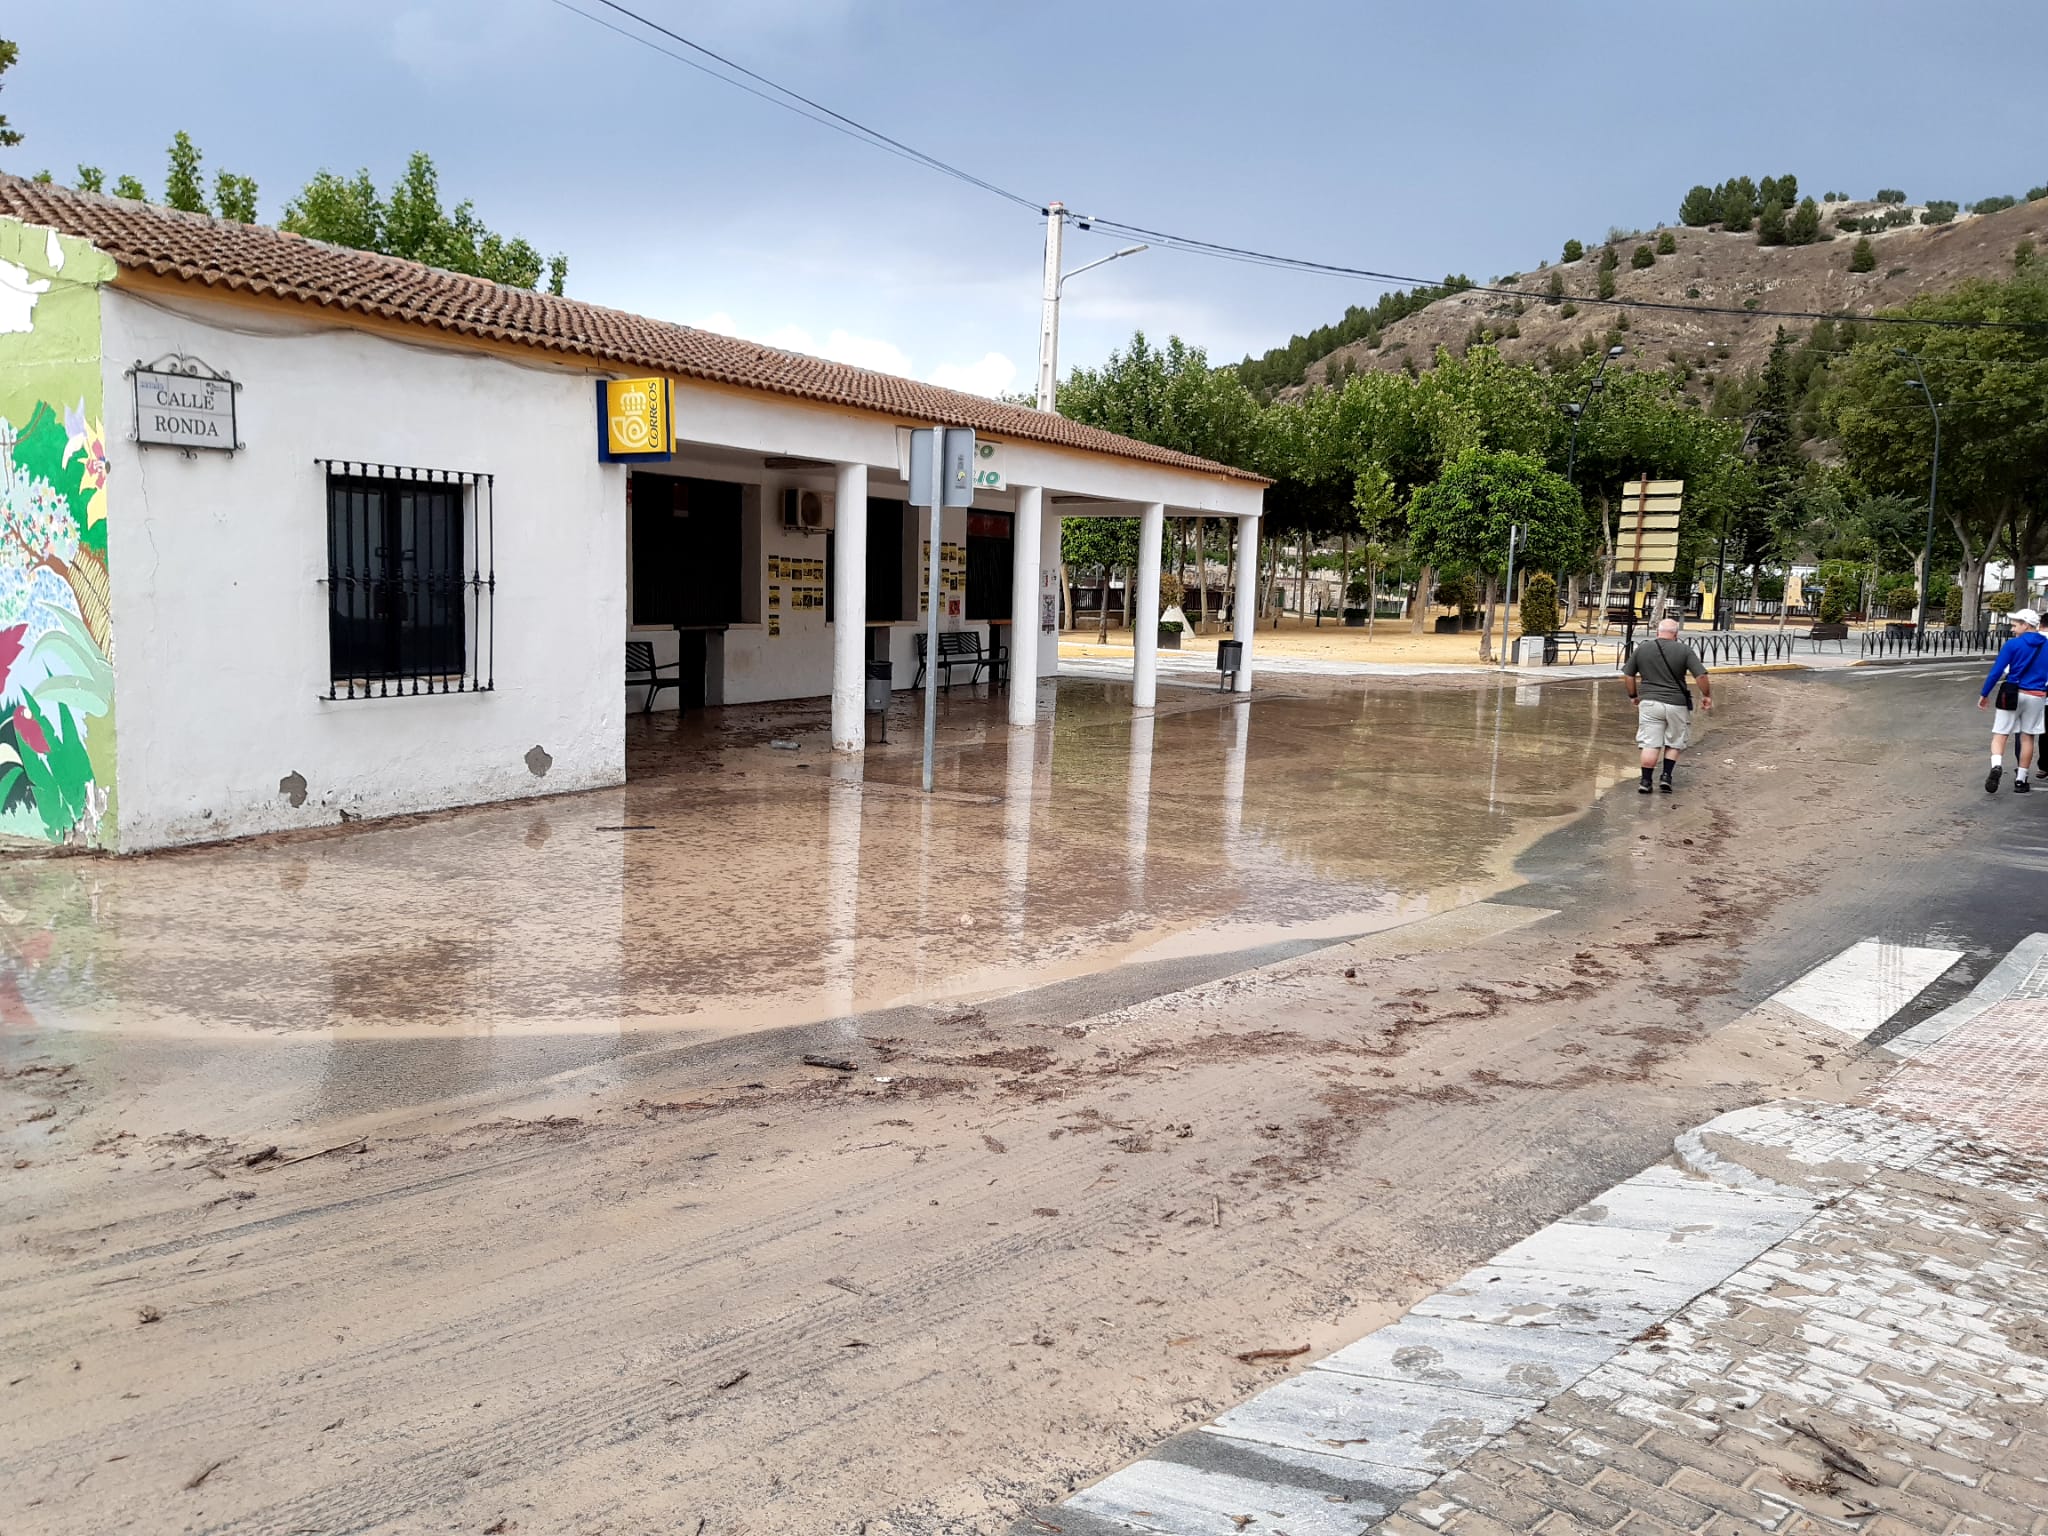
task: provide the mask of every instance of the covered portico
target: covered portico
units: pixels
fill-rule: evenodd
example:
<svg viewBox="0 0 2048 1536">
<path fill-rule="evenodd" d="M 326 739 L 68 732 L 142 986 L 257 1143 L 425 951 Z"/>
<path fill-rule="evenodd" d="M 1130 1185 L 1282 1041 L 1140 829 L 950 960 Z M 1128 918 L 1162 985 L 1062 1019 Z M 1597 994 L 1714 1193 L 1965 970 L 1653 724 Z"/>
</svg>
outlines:
<svg viewBox="0 0 2048 1536">
<path fill-rule="evenodd" d="M 1147 712 L 1156 704 L 1161 546 L 1168 517 L 1232 519 L 1244 549 L 1255 549 L 1265 481 L 1240 470 L 1207 463 L 1021 408 L 911 385 L 922 405 L 972 402 L 973 409 L 919 419 L 684 379 L 674 380 L 674 455 L 658 472 L 728 485 L 740 510 L 738 590 L 710 661 L 717 704 L 831 695 L 831 743 L 840 752 L 859 753 L 866 741 L 865 694 L 869 663 L 887 658 L 897 689 L 913 679 L 929 616 L 924 604 L 931 557 L 929 509 L 907 507 L 908 433 L 927 425 L 970 426 L 993 448 L 970 509 L 948 509 L 939 542 L 947 558 L 966 548 L 968 528 L 1008 520 L 1007 617 L 993 617 L 956 598 L 955 572 L 944 573 L 938 631 L 972 630 L 991 643 L 1007 627 L 1008 719 L 1023 726 L 1036 720 L 1039 681 L 1058 671 L 1061 526 L 1066 517 L 1136 518 L 1142 530 L 1133 601 L 1132 707 Z M 1256 560 L 1240 559 L 1234 633 L 1245 649 L 1235 687 L 1250 690 Z M 822 509 L 815 526 L 804 526 L 785 515 L 792 504 Z M 1030 434 L 1080 438 L 1076 443 L 1036 441 Z M 638 556 L 629 548 L 629 582 L 637 582 Z M 632 638 L 646 633 L 636 613 L 628 619 Z M 801 583 L 785 583 L 778 572 L 802 571 Z"/>
</svg>

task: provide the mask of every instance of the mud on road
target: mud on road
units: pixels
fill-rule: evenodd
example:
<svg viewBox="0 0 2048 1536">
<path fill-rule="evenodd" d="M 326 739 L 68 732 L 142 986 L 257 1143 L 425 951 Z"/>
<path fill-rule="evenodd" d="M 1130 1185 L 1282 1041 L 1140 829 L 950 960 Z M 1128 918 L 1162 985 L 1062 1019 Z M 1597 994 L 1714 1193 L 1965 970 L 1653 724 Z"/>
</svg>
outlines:
<svg viewBox="0 0 2048 1536">
<path fill-rule="evenodd" d="M 1376 1326 L 1466 1267 L 1664 1154 L 1674 1133 L 1724 1109 L 1787 1092 L 1851 1093 L 1863 1076 L 1840 1042 L 1733 1020 L 1754 1000 L 1741 963 L 1815 920 L 1832 884 L 1881 879 L 1901 836 L 1953 834 L 1938 769 L 1875 751 L 1870 717 L 1814 708 L 1810 681 L 1770 679 L 1677 797 L 1614 796 L 1525 860 L 1536 879 L 1515 893 L 1108 1012 L 1033 1021 L 1029 1007 L 944 1008 L 843 1044 L 849 1072 L 788 1057 L 737 1073 L 686 1052 L 622 1085 L 594 1069 L 482 1112 L 419 1111 L 292 1144 L 104 1131 L 71 1144 L 66 1128 L 108 1125 L 76 1073 L 22 1051 L 6 1058 L 11 1118 L 47 1143 L 9 1186 L 9 1241 L 0 1259 L 0 1351 L 6 1359 L 0 1503 L 14 1532 L 992 1532 L 1271 1381 Z M 1811 766 L 1824 764 L 1840 797 L 1816 805 Z"/>
</svg>

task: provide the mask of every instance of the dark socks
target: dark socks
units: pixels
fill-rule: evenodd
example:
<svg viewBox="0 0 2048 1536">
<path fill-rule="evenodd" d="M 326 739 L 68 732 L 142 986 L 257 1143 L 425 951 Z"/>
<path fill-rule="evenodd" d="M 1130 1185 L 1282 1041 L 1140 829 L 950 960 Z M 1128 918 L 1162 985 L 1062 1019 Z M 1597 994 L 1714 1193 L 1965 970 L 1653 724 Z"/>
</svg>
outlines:
<svg viewBox="0 0 2048 1536">
<path fill-rule="evenodd" d="M 1676 764 L 1675 760 L 1665 759 L 1662 765 L 1662 778 L 1666 784 L 1671 782 Z"/>
<path fill-rule="evenodd" d="M 1641 767 L 1641 786 L 1646 789 L 1652 787 L 1654 767 Z"/>
</svg>

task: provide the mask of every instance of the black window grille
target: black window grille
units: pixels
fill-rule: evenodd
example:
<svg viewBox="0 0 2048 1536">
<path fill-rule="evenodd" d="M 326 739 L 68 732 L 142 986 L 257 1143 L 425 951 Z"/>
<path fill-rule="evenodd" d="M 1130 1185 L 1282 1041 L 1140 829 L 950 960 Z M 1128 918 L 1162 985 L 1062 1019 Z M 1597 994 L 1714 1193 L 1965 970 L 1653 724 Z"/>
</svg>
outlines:
<svg viewBox="0 0 2048 1536">
<path fill-rule="evenodd" d="M 494 511 L 491 475 L 322 459 L 327 478 L 328 592 L 331 700 L 484 691 L 494 688 Z"/>
</svg>

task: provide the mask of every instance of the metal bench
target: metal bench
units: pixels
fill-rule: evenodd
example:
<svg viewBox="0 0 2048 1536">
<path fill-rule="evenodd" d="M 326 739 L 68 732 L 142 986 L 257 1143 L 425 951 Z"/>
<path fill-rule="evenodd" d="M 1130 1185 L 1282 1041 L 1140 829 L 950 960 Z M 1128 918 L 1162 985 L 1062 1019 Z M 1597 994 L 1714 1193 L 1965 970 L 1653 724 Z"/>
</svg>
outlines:
<svg viewBox="0 0 2048 1536">
<path fill-rule="evenodd" d="M 682 713 L 681 702 L 680 663 L 656 664 L 653 643 L 644 641 L 627 641 L 625 649 L 625 686 L 645 686 L 648 691 L 643 713 L 651 715 L 657 691 L 666 688 L 678 692 L 678 714 Z"/>
<path fill-rule="evenodd" d="M 970 685 L 978 679 L 990 661 L 983 649 L 980 635 L 973 631 L 949 631 L 940 633 L 936 665 L 942 675 L 942 687 L 949 690 L 953 669 L 964 666 L 970 668 Z M 927 658 L 927 634 L 920 633 L 915 636 L 918 666 L 911 688 L 921 687 L 926 674 Z"/>
<path fill-rule="evenodd" d="M 1554 647 L 1558 653 L 1569 652 L 1569 664 L 1576 664 L 1582 650 L 1592 649 L 1597 660 L 1597 649 L 1594 645 L 1591 637 L 1577 630 L 1563 629 L 1541 636 L 1547 649 Z"/>
</svg>

